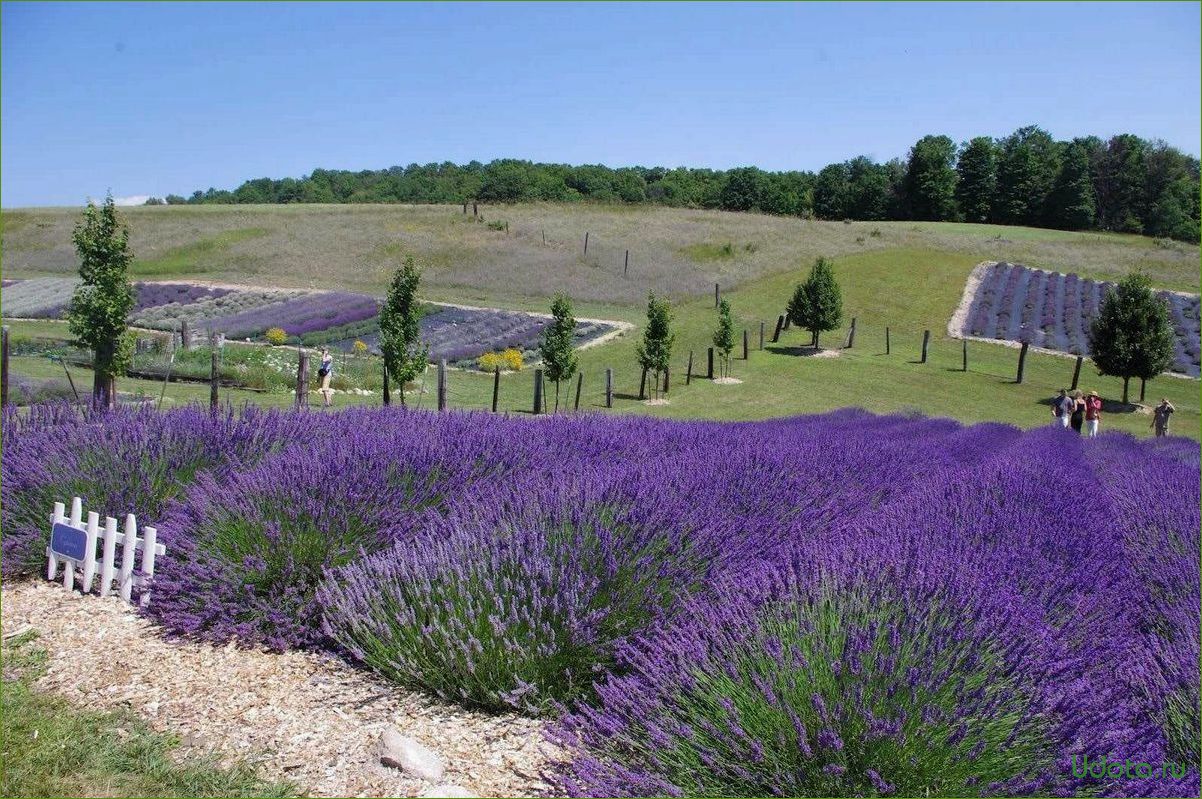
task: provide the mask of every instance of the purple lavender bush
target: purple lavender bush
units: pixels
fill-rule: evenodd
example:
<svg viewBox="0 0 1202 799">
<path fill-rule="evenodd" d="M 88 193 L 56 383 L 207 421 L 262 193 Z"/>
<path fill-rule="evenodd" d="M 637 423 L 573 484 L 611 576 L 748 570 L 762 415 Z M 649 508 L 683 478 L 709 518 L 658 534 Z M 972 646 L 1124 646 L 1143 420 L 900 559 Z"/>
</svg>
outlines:
<svg viewBox="0 0 1202 799">
<path fill-rule="evenodd" d="M 345 414 L 331 425 L 312 424 L 301 439 L 260 462 L 255 468 L 227 477 L 202 474 L 184 501 L 172 508 L 160 526 L 160 539 L 172 553 L 156 576 L 156 595 L 150 613 L 172 631 L 204 640 L 266 646 L 278 650 L 315 644 L 321 639 L 321 624 L 312 597 L 325 571 L 412 536 L 426 515 L 442 511 L 452 491 L 470 490 L 472 474 L 490 469 L 489 449 L 479 440 L 465 452 L 464 440 L 423 433 L 420 415 L 399 414 L 371 425 L 362 424 L 364 414 Z"/>
<path fill-rule="evenodd" d="M 148 409 L 99 412 L 66 406 L 33 408 L 26 417 L 7 407 L 4 418 L 3 501 L 0 505 L 0 523 L 4 577 L 40 571 L 44 567 L 48 528 L 47 519 L 55 501 L 69 503 L 74 495 L 82 498 L 85 509 L 120 518 L 131 511 L 151 525 L 158 519 L 171 499 L 181 495 L 201 471 L 212 470 L 219 474 L 251 463 L 279 442 L 292 439 L 304 422 L 297 415 L 252 409 L 211 414 L 195 409 L 182 409 L 160 414 Z"/>
<path fill-rule="evenodd" d="M 543 478 L 508 483 L 499 496 L 489 496 L 484 514 L 470 510 L 449 519 L 432 519 L 423 534 L 332 573 L 319 592 L 327 634 L 355 658 L 397 683 L 428 688 L 443 697 L 473 706 L 538 714 L 588 691 L 596 676 L 614 667 L 616 650 L 634 633 L 655 626 L 677 606 L 677 597 L 701 586 L 712 564 L 715 547 L 707 547 L 703 531 L 681 527 L 661 503 L 635 504 L 620 482 L 593 467 L 548 486 Z"/>
</svg>

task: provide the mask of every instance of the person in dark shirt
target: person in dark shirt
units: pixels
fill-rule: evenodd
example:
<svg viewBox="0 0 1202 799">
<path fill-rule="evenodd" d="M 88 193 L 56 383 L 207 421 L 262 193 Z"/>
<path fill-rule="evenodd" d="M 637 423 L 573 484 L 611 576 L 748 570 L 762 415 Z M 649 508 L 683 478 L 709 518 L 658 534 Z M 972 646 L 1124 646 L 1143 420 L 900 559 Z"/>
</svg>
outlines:
<svg viewBox="0 0 1202 799">
<path fill-rule="evenodd" d="M 1175 412 L 1175 407 L 1171 404 L 1167 398 L 1162 398 L 1161 402 L 1153 410 L 1153 415 L 1152 426 L 1155 432 L 1155 436 L 1162 437 L 1168 434 L 1171 415 Z"/>
<path fill-rule="evenodd" d="M 1061 389 L 1057 397 L 1053 398 L 1052 403 L 1052 413 L 1054 421 L 1053 425 L 1063 428 L 1069 428 L 1070 419 L 1075 403 L 1074 399 L 1070 397 L 1065 389 Z"/>
</svg>

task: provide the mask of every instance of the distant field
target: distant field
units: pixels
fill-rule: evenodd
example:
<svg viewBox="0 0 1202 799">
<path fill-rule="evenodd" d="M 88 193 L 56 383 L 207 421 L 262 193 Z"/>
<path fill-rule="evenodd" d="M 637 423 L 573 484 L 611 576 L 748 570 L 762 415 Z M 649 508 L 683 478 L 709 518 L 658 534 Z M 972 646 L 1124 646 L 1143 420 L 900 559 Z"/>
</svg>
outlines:
<svg viewBox="0 0 1202 799">
<path fill-rule="evenodd" d="M 510 234 L 464 219 L 461 207 L 345 206 L 222 206 L 125 208 L 140 261 L 136 271 L 162 281 L 164 264 L 172 264 L 169 278 L 300 288 L 341 289 L 381 293 L 399 258 L 412 252 L 425 269 L 424 299 L 546 312 L 550 293 L 566 291 L 575 299 L 577 316 L 643 323 L 646 292 L 651 288 L 673 296 L 677 338 L 669 406 L 648 406 L 637 400 L 639 371 L 633 354 L 641 329 L 579 354 L 584 378 L 581 409 L 602 411 L 605 368 L 615 370 L 615 411 L 687 418 L 755 419 L 858 406 L 879 412 L 909 411 L 970 421 L 997 420 L 1028 427 L 1049 422 L 1048 398 L 1071 378 L 1072 360 L 1032 353 L 1023 386 L 1013 384 L 1017 351 L 1001 345 L 971 342 L 969 372 L 961 372 L 961 343 L 945 334 L 972 267 L 984 260 L 1002 260 L 1110 281 L 1141 267 L 1163 288 L 1199 292 L 1199 247 L 1164 245 L 1140 237 L 975 225 L 919 223 L 826 223 L 753 215 L 661 208 L 523 205 L 480 209 L 485 219 L 508 221 Z M 818 254 L 832 256 L 843 293 L 847 320 L 858 319 L 856 346 L 838 357 L 817 359 L 796 354 L 806 335 L 791 329 L 778 345 L 757 350 L 759 322 L 765 321 L 768 337 L 793 288 Z M 76 268 L 69 241 L 74 209 L 3 211 L 4 277 L 71 274 Z M 739 337 L 746 326 L 752 342 L 751 360 L 733 362 L 741 385 L 719 386 L 701 378 L 684 385 L 689 350 L 695 353 L 694 374 L 705 374 L 705 355 L 716 320 L 711 293 L 716 280 L 732 303 Z M 1161 377 L 1148 386 L 1150 402 L 1167 395 L 1178 408 L 1174 432 L 1200 438 L 1198 381 Z M 489 376 L 455 371 L 449 382 L 450 407 L 488 408 L 493 384 Z M 530 411 L 533 373 L 528 369 L 502 378 L 501 410 Z M 1105 416 L 1104 427 L 1148 436 L 1150 416 L 1116 408 Z M 22 357 L 13 372 L 41 379 L 61 379 L 62 365 Z M 1087 363 L 1080 384 L 1113 400 L 1121 394 L 1121 380 L 1099 377 Z M 204 401 L 208 387 L 171 384 L 166 402 Z M 222 395 L 236 402 L 287 404 L 289 395 L 227 391 Z M 923 329 L 933 331 L 929 364 L 916 364 Z M 377 403 L 379 396 L 337 395 L 335 405 Z M 159 384 L 128 379 L 125 390 L 157 394 Z M 824 346 L 838 347 L 847 335 L 845 328 L 823 337 Z M 892 354 L 884 355 L 884 327 L 891 327 Z M 21 327 L 14 332 L 41 336 L 45 326 Z M 629 277 L 621 276 L 626 247 L 631 250 Z M 585 230 L 590 233 L 588 259 L 581 257 Z"/>
<path fill-rule="evenodd" d="M 935 251 L 964 257 L 966 261 L 1003 260 L 1112 280 L 1139 266 L 1161 287 L 1195 292 L 1199 291 L 1199 247 L 1155 242 L 1144 237 L 968 224 L 887 222 L 821 222 L 760 215 L 659 207 L 531 204 L 480 207 L 482 219 L 509 225 L 509 233 L 465 217 L 460 206 L 335 205 L 135 207 L 121 210 L 131 227 L 136 275 L 158 280 L 188 278 L 296 288 L 318 288 L 381 292 L 399 258 L 412 253 L 426 270 L 425 283 L 432 299 L 510 304 L 563 291 L 579 300 L 621 305 L 641 303 L 650 289 L 679 298 L 709 293 L 716 281 L 727 289 L 769 275 L 805 268 L 818 254 L 833 257 L 898 250 Z M 68 274 L 77 269 L 70 236 L 78 208 L 5 210 L 0 213 L 5 277 Z M 623 277 L 626 249 L 630 251 L 629 273 Z M 589 235 L 588 256 L 582 254 L 586 231 Z"/>
</svg>

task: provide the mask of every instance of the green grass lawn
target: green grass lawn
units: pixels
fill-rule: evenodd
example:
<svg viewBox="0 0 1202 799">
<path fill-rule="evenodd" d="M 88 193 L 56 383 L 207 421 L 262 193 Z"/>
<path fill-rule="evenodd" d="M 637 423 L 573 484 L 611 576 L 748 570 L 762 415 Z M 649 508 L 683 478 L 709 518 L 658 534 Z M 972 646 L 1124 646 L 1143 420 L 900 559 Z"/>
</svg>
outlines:
<svg viewBox="0 0 1202 799">
<path fill-rule="evenodd" d="M 853 405 L 877 412 L 914 412 L 971 422 L 998 421 L 1029 427 L 1050 423 L 1049 398 L 1072 379 L 1073 359 L 1029 353 L 1024 384 L 1014 385 L 1018 350 L 1003 345 L 969 342 L 969 372 L 961 371 L 961 341 L 946 336 L 946 324 L 961 295 L 965 279 L 977 261 L 968 255 L 930 250 L 893 250 L 858 254 L 835 260 L 836 274 L 842 288 L 846 320 L 844 329 L 822 336 L 823 347 L 840 348 L 852 316 L 857 318 L 856 346 L 831 359 L 796 355 L 809 336 L 796 328 L 783 333 L 780 344 L 758 350 L 759 321 L 765 321 L 768 339 L 795 283 L 803 279 L 809 267 L 765 277 L 724 293 L 732 303 L 741 350 L 741 330 L 749 329 L 752 350 L 748 361 L 734 360 L 733 375 L 744 383 L 721 386 L 696 377 L 686 386 L 685 369 L 690 349 L 695 354 L 694 375 L 705 375 L 705 354 L 717 319 L 711 296 L 676 303 L 674 310 L 677 335 L 668 406 L 648 406 L 637 399 L 640 373 L 634 353 L 640 330 L 579 353 L 584 379 L 580 410 L 604 411 L 604 369 L 614 369 L 615 395 L 613 412 L 649 414 L 666 417 L 747 420 L 820 412 Z M 1163 376 L 1148 385 L 1148 405 L 1167 395 L 1176 406 L 1173 433 L 1202 439 L 1198 381 Z M 451 408 L 489 409 L 493 378 L 481 373 L 452 371 L 447 384 Z M 502 377 L 499 410 L 529 413 L 533 407 L 533 368 Z M 577 303 L 576 314 L 642 323 L 643 308 L 602 303 Z M 1104 413 L 1103 428 L 1150 436 L 1150 416 L 1129 411 Z M 292 395 L 221 389 L 222 401 L 286 407 L 293 403 Z M 1115 407 L 1121 395 L 1121 380 L 1098 377 L 1088 360 L 1082 371 L 1080 388 L 1098 390 Z M 164 407 L 209 400 L 207 384 L 170 383 Z M 38 358 L 13 358 L 13 373 L 43 378 L 61 377 L 62 365 Z M 128 379 L 120 381 L 120 390 L 158 398 L 162 383 Z M 424 395 L 409 394 L 408 403 L 434 408 L 434 367 L 427 373 Z M 341 394 L 334 397 L 335 407 L 379 403 L 382 398 Z M 428 297 L 472 302 L 471 294 L 435 286 Z M 923 329 L 932 330 L 928 364 L 918 364 Z M 526 297 L 512 306 L 545 311 L 545 299 Z M 13 323 L 14 333 L 45 329 L 53 323 Z M 561 404 L 574 404 L 575 383 L 561 387 Z M 81 391 L 91 384 L 88 371 L 72 368 Z M 884 354 L 884 327 L 891 327 L 891 355 Z"/>
<path fill-rule="evenodd" d="M 179 744 L 175 737 L 154 732 L 133 711 L 103 712 L 77 708 L 60 698 L 39 691 L 33 683 L 45 670 L 45 651 L 36 644 L 36 633 L 27 633 L 5 643 L 3 650 L 3 678 L 0 687 L 0 717 L 2 765 L 0 772 L 0 796 L 9 797 L 112 796 L 165 797 L 281 797 L 298 795 L 294 786 L 261 780 L 250 767 L 220 768 L 209 760 L 179 759 L 172 754 Z"/>
</svg>

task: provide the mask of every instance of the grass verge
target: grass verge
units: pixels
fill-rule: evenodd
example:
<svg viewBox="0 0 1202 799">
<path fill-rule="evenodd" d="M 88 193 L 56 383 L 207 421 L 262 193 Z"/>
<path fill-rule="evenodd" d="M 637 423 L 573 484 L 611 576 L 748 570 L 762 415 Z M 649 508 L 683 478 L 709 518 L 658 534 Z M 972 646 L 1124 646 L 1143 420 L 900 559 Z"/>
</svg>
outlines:
<svg viewBox="0 0 1202 799">
<path fill-rule="evenodd" d="M 0 688 L 0 718 L 2 766 L 0 773 L 0 795 L 9 797 L 124 796 L 155 797 L 276 797 L 297 796 L 296 787 L 287 784 L 262 781 L 248 765 L 220 768 L 208 759 L 189 759 L 178 763 L 173 753 L 180 743 L 173 736 L 156 733 L 131 711 L 103 712 L 77 709 L 61 698 L 38 692 L 33 683 L 45 671 L 46 651 L 36 644 L 36 632 L 30 631 L 3 646 L 3 679 Z"/>
</svg>

